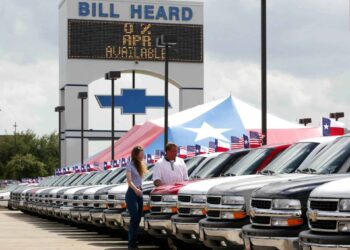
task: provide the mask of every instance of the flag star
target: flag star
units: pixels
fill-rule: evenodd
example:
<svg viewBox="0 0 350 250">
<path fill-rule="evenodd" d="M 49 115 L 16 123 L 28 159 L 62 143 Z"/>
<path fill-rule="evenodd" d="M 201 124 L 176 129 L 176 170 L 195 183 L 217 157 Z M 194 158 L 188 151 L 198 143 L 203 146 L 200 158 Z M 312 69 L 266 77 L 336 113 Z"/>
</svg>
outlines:
<svg viewBox="0 0 350 250">
<path fill-rule="evenodd" d="M 248 144 L 248 141 L 246 139 L 244 143 L 247 144 Z"/>
<path fill-rule="evenodd" d="M 327 124 L 325 124 L 324 127 L 325 130 L 328 130 L 329 129 L 329 125 Z"/>
<path fill-rule="evenodd" d="M 204 122 L 200 128 L 185 128 L 188 130 L 197 133 L 197 135 L 195 139 L 195 142 L 200 141 L 207 138 L 213 138 L 218 139 L 222 141 L 229 142 L 229 140 L 223 135 L 221 134 L 223 133 L 231 130 L 231 128 L 215 128 L 209 125 L 208 123 Z"/>
</svg>

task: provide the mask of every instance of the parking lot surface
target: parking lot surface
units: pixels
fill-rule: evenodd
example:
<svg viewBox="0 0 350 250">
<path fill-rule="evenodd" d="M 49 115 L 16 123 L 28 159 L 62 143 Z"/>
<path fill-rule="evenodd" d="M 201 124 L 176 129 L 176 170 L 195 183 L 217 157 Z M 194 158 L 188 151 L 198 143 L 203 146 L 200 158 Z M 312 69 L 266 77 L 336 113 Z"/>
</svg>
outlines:
<svg viewBox="0 0 350 250">
<path fill-rule="evenodd" d="M 73 226 L 52 221 L 45 219 L 32 216 L 25 214 L 19 211 L 11 211 L 4 209 L 0 209 L 0 249 L 7 250 L 76 250 L 88 250 L 92 249 L 97 250 L 108 250 L 127 249 L 127 241 L 124 239 L 83 229 Z M 160 249 L 156 246 L 144 245 L 140 245 L 139 249 Z"/>
</svg>

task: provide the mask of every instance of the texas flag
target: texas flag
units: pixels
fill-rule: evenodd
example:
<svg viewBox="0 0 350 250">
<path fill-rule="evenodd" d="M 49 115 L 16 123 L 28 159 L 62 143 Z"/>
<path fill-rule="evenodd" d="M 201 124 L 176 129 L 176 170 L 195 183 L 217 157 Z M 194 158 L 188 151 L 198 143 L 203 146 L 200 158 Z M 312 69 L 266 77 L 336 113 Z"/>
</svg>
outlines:
<svg viewBox="0 0 350 250">
<path fill-rule="evenodd" d="M 322 120 L 322 132 L 323 136 L 331 136 L 344 135 L 345 131 L 345 127 L 344 123 L 337 121 L 333 119 L 323 117 Z"/>
<path fill-rule="evenodd" d="M 249 142 L 249 137 L 247 135 L 243 134 L 243 140 L 244 148 L 249 148 L 250 147 Z"/>
<path fill-rule="evenodd" d="M 216 151 L 217 152 L 224 152 L 229 151 L 230 147 L 230 145 L 221 141 L 222 140 L 215 139 Z"/>
<path fill-rule="evenodd" d="M 151 154 L 147 154 L 146 158 L 147 156 L 147 164 L 153 164 L 154 163 L 152 157 L 152 155 Z"/>
</svg>

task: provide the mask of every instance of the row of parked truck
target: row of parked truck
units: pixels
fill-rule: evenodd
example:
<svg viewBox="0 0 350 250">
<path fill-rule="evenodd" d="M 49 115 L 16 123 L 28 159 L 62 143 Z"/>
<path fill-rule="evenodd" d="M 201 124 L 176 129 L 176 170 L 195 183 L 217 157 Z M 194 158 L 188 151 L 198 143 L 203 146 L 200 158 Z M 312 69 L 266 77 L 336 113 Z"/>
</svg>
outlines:
<svg viewBox="0 0 350 250">
<path fill-rule="evenodd" d="M 152 165 L 143 182 L 143 218 L 140 224 L 142 233 L 158 238 L 166 238 L 181 249 L 195 244 L 214 249 L 326 249 L 335 248 L 350 249 L 350 175 L 346 174 L 350 171 L 350 135 L 339 137 L 325 137 L 306 140 L 289 145 L 273 145 L 252 149 L 243 149 L 197 156 L 186 160 L 190 181 L 154 188 L 152 180 Z M 125 194 L 127 189 L 125 169 L 121 167 L 102 172 L 78 173 L 48 178 L 37 185 L 22 185 L 11 191 L 10 207 L 22 210 L 23 212 L 76 223 L 117 230 L 127 230 L 130 220 L 125 201 Z"/>
</svg>

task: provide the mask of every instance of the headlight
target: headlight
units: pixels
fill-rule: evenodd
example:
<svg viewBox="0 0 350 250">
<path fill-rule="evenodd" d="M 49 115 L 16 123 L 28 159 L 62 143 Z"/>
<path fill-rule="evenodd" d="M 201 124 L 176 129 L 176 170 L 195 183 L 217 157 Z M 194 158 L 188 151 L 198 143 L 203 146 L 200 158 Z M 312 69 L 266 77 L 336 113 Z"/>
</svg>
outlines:
<svg viewBox="0 0 350 250">
<path fill-rule="evenodd" d="M 206 215 L 206 211 L 205 208 L 194 208 L 196 209 L 191 209 L 190 212 L 191 215 L 199 216 Z"/>
<path fill-rule="evenodd" d="M 272 217 L 271 220 L 271 225 L 277 227 L 290 227 L 299 226 L 303 224 L 303 219 L 301 218 L 288 218 L 276 217 Z"/>
<path fill-rule="evenodd" d="M 206 203 L 206 195 L 193 195 L 192 198 L 192 202 L 195 203 Z"/>
<path fill-rule="evenodd" d="M 222 204 L 231 205 L 243 205 L 245 204 L 245 200 L 244 197 L 240 196 L 223 196 L 222 199 Z"/>
<path fill-rule="evenodd" d="M 299 200 L 285 199 L 277 199 L 273 200 L 273 206 L 272 204 L 273 209 L 291 210 L 301 209 L 301 204 Z"/>
<path fill-rule="evenodd" d="M 102 200 L 107 200 L 108 196 L 107 198 L 107 195 L 100 195 L 99 199 Z"/>
<path fill-rule="evenodd" d="M 350 211 L 350 199 L 342 199 L 341 201 L 340 199 L 339 207 L 340 211 Z"/>
<path fill-rule="evenodd" d="M 350 232 L 350 222 L 339 222 L 339 226 L 338 227 L 340 232 Z"/>
<path fill-rule="evenodd" d="M 74 195 L 68 195 L 67 199 L 73 200 L 74 199 Z"/>
<path fill-rule="evenodd" d="M 178 200 L 178 196 L 176 195 L 164 195 L 163 197 L 163 201 L 166 202 L 176 202 Z"/>
</svg>

